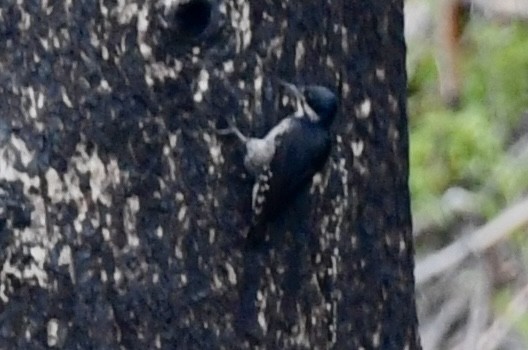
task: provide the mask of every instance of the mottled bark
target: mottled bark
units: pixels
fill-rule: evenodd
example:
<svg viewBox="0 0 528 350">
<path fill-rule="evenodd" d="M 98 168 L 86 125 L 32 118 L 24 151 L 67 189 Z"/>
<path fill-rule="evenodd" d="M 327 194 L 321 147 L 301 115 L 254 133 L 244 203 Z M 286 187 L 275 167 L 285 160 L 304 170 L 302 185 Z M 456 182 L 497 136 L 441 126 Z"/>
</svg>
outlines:
<svg viewBox="0 0 528 350">
<path fill-rule="evenodd" d="M 263 329 L 262 346 L 271 349 L 303 348 L 318 349 L 418 349 L 414 301 L 413 254 L 408 186 L 408 142 L 405 93 L 406 85 L 402 1 L 333 0 L 277 1 L 142 1 L 80 0 L 71 2 L 3 0 L 0 10 L 0 342 L 0 349 L 38 349 L 53 346 L 69 349 L 177 349 L 246 348 L 253 344 L 236 333 L 233 325 L 239 302 L 237 287 L 242 271 L 241 243 L 250 221 L 251 179 L 242 166 L 242 147 L 233 139 L 219 137 L 213 130 L 231 116 L 244 133 L 259 137 L 286 114 L 276 77 L 297 83 L 319 83 L 331 88 L 340 95 L 340 111 L 333 128 L 334 142 L 331 159 L 312 187 L 311 227 L 316 238 L 307 245 L 301 286 L 292 309 L 284 310 L 284 275 L 292 243 L 288 234 L 270 250 L 259 299 Z"/>
</svg>

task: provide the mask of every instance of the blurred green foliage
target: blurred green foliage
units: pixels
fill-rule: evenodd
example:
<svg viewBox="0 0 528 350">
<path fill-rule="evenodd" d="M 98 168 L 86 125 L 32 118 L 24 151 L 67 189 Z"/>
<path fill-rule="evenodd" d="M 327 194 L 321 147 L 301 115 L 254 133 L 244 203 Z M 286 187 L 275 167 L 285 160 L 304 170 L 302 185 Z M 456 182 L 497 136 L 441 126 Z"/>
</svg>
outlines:
<svg viewBox="0 0 528 350">
<path fill-rule="evenodd" d="M 469 23 L 463 38 L 462 79 L 463 83 L 460 107 L 454 111 L 443 105 L 438 92 L 438 73 L 433 53 L 421 58 L 414 69 L 409 84 L 410 93 L 409 106 L 411 137 L 410 161 L 411 167 L 410 184 L 414 208 L 424 211 L 451 186 L 460 186 L 477 193 L 485 192 L 487 200 L 481 206 L 483 215 L 491 216 L 508 202 L 513 201 L 528 189 L 528 160 L 522 161 L 507 152 L 521 135 L 528 135 L 527 113 L 528 109 L 528 25 L 520 23 L 504 25 L 473 19 Z M 520 130 L 523 124 L 523 116 L 526 130 Z M 429 52 L 435 52 L 433 46 Z"/>
<path fill-rule="evenodd" d="M 512 322 L 513 329 L 515 329 L 528 343 L 528 314 L 522 314 L 515 308 L 512 309 L 511 306 L 512 301 L 515 296 L 514 291 L 509 287 L 499 289 L 495 295 L 493 306 L 493 311 L 497 314 L 502 315 L 505 319 L 506 322 Z"/>
<path fill-rule="evenodd" d="M 465 30 L 462 41 L 461 73 L 463 82 L 459 108 L 453 110 L 444 105 L 439 92 L 439 81 L 435 51 L 435 40 L 409 43 L 409 50 L 413 52 L 413 45 L 430 45 L 428 50 L 421 48 L 417 51 L 425 54 L 411 61 L 417 65 L 411 67 L 409 80 L 410 152 L 410 185 L 412 198 L 413 214 L 418 221 L 433 222 L 433 232 L 417 243 L 417 251 L 430 251 L 435 246 L 443 246 L 450 242 L 453 235 L 460 235 L 457 224 L 474 214 L 480 219 L 494 217 L 501 210 L 528 193 L 528 23 L 497 24 L 487 20 L 471 18 Z M 494 318 L 499 316 L 512 323 L 512 328 L 528 342 L 528 314 L 516 315 L 511 304 L 519 290 L 519 285 L 526 282 L 524 278 L 518 277 L 493 287 L 491 310 Z M 450 223 L 444 210 L 442 197 L 450 187 L 461 187 L 472 193 L 470 210 L 472 214 L 457 218 Z M 524 266 L 528 260 L 528 237 L 524 228 L 514 232 L 504 244 L 509 254 L 508 261 Z"/>
</svg>

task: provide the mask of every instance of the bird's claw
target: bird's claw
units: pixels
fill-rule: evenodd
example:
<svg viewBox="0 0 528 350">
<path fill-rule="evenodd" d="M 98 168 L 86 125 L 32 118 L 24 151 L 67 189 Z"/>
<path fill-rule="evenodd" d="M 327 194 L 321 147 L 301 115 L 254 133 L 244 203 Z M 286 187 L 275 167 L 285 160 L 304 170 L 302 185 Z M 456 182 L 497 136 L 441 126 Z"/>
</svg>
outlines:
<svg viewBox="0 0 528 350">
<path fill-rule="evenodd" d="M 248 139 L 246 136 L 241 133 L 232 120 L 228 119 L 226 119 L 228 126 L 227 128 L 220 129 L 216 129 L 215 132 L 220 135 L 224 136 L 233 134 L 240 140 L 244 143 L 246 143 Z"/>
<path fill-rule="evenodd" d="M 215 131 L 218 135 L 227 136 L 225 135 L 230 135 L 235 133 L 232 127 L 228 127 L 228 128 L 219 129 L 215 129 Z"/>
</svg>

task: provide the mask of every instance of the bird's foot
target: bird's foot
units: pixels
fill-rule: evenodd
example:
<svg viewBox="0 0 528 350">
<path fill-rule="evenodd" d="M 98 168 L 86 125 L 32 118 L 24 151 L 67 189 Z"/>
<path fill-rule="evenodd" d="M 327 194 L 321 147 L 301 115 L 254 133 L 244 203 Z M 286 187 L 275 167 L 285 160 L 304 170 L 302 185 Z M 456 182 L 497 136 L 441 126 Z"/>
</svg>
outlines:
<svg viewBox="0 0 528 350">
<path fill-rule="evenodd" d="M 235 134 L 235 132 L 233 128 L 231 127 L 227 127 L 229 128 L 215 129 L 216 134 L 223 136 L 225 136 Z"/>
<path fill-rule="evenodd" d="M 229 135 L 233 135 L 234 134 L 241 142 L 245 143 L 248 141 L 248 137 L 242 134 L 238 128 L 235 124 L 231 119 L 226 118 L 226 123 L 227 121 L 228 126 L 227 128 L 217 129 L 214 131 L 219 135 L 225 136 Z"/>
</svg>

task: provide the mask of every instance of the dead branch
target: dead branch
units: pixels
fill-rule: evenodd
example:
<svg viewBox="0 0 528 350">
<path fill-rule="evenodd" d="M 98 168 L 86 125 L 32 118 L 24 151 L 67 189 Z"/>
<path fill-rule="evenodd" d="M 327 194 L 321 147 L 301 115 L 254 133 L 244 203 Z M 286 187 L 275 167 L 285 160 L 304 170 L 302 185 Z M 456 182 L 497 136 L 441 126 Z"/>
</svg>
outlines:
<svg viewBox="0 0 528 350">
<path fill-rule="evenodd" d="M 415 277 L 417 285 L 423 284 L 446 271 L 455 267 L 465 260 L 470 254 L 478 254 L 482 252 L 507 236 L 514 231 L 528 224 L 528 198 L 526 198 L 506 209 L 492 220 L 472 233 L 463 236 L 455 242 L 417 262 L 415 270 Z"/>
</svg>

